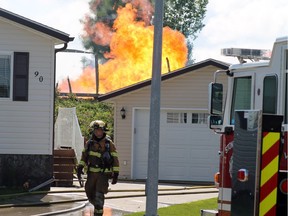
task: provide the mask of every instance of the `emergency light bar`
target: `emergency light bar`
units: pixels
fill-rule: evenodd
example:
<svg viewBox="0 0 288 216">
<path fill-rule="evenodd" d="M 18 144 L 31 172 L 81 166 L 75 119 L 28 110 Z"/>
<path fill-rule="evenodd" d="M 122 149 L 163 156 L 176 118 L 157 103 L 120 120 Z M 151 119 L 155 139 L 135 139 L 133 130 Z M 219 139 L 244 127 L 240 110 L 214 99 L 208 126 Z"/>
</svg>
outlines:
<svg viewBox="0 0 288 216">
<path fill-rule="evenodd" d="M 250 59 L 251 61 L 268 60 L 269 60 L 271 56 L 271 52 L 270 50 L 260 49 L 252 49 L 234 48 L 223 48 L 225 49 L 221 49 L 221 55 L 237 57 L 240 62 L 241 63 L 245 63 L 244 59 Z"/>
</svg>

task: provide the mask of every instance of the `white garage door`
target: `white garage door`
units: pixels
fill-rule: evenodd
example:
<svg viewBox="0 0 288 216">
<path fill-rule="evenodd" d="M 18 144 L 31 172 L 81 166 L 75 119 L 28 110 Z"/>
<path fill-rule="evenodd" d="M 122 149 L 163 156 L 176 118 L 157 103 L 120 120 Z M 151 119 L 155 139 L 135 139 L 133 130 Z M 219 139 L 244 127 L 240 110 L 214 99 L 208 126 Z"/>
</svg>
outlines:
<svg viewBox="0 0 288 216">
<path fill-rule="evenodd" d="M 207 115 L 200 111 L 161 110 L 160 123 L 159 173 L 159 180 L 166 180 L 199 181 L 213 181 L 214 174 L 218 171 L 218 164 L 219 136 L 213 133 L 207 126 Z M 133 169 L 132 178 L 137 179 L 146 179 L 147 174 L 148 158 L 149 126 L 149 110 L 137 109 L 134 114 L 134 131 L 133 154 Z"/>
</svg>

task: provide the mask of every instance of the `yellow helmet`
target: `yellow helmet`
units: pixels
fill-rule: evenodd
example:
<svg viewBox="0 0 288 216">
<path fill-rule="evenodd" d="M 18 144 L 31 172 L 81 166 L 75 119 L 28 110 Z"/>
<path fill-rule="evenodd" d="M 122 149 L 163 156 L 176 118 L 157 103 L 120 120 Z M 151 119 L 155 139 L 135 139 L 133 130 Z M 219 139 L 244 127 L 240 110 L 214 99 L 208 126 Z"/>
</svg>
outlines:
<svg viewBox="0 0 288 216">
<path fill-rule="evenodd" d="M 89 127 L 92 131 L 93 130 L 100 128 L 104 131 L 108 131 L 107 126 L 107 124 L 101 120 L 96 120 L 92 121 L 89 125 Z"/>
</svg>

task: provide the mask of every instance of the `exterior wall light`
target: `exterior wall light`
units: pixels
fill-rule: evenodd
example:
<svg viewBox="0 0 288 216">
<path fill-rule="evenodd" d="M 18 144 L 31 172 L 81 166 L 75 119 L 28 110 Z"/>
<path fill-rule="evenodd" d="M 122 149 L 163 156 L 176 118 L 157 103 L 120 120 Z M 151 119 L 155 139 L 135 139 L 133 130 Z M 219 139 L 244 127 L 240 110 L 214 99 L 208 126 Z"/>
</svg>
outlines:
<svg viewBox="0 0 288 216">
<path fill-rule="evenodd" d="M 124 119 L 126 118 L 126 111 L 123 106 L 121 110 L 120 109 L 120 114 L 123 120 Z"/>
</svg>

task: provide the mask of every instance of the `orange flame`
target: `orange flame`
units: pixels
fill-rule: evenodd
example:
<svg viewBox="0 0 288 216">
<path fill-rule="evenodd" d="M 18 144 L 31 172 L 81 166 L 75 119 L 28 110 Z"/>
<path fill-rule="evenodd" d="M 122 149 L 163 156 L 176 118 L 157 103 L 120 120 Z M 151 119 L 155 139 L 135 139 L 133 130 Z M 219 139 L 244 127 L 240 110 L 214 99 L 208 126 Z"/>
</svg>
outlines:
<svg viewBox="0 0 288 216">
<path fill-rule="evenodd" d="M 110 41 L 110 53 L 106 53 L 105 56 L 111 58 L 105 63 L 99 65 L 99 93 L 104 93 L 118 89 L 151 78 L 153 54 L 153 39 L 154 25 L 147 26 L 144 21 L 136 21 L 137 10 L 130 4 L 126 4 L 125 7 L 118 9 L 117 13 L 118 15 L 113 26 L 114 32 L 107 37 Z M 162 59 L 162 73 L 168 72 L 168 67 L 166 62 L 166 58 L 169 58 L 170 70 L 172 71 L 185 66 L 188 52 L 185 40 L 185 36 L 179 32 L 167 27 L 163 27 Z M 73 93 L 95 93 L 95 69 L 91 67 L 86 67 L 78 79 L 71 80 L 71 84 Z M 59 86 L 60 92 L 68 92 L 68 85 L 66 81 L 62 81 Z M 109 32 L 106 26 L 98 24 L 95 28 L 104 30 L 101 32 Z M 101 38 L 97 38 L 93 42 L 99 42 Z"/>
</svg>

